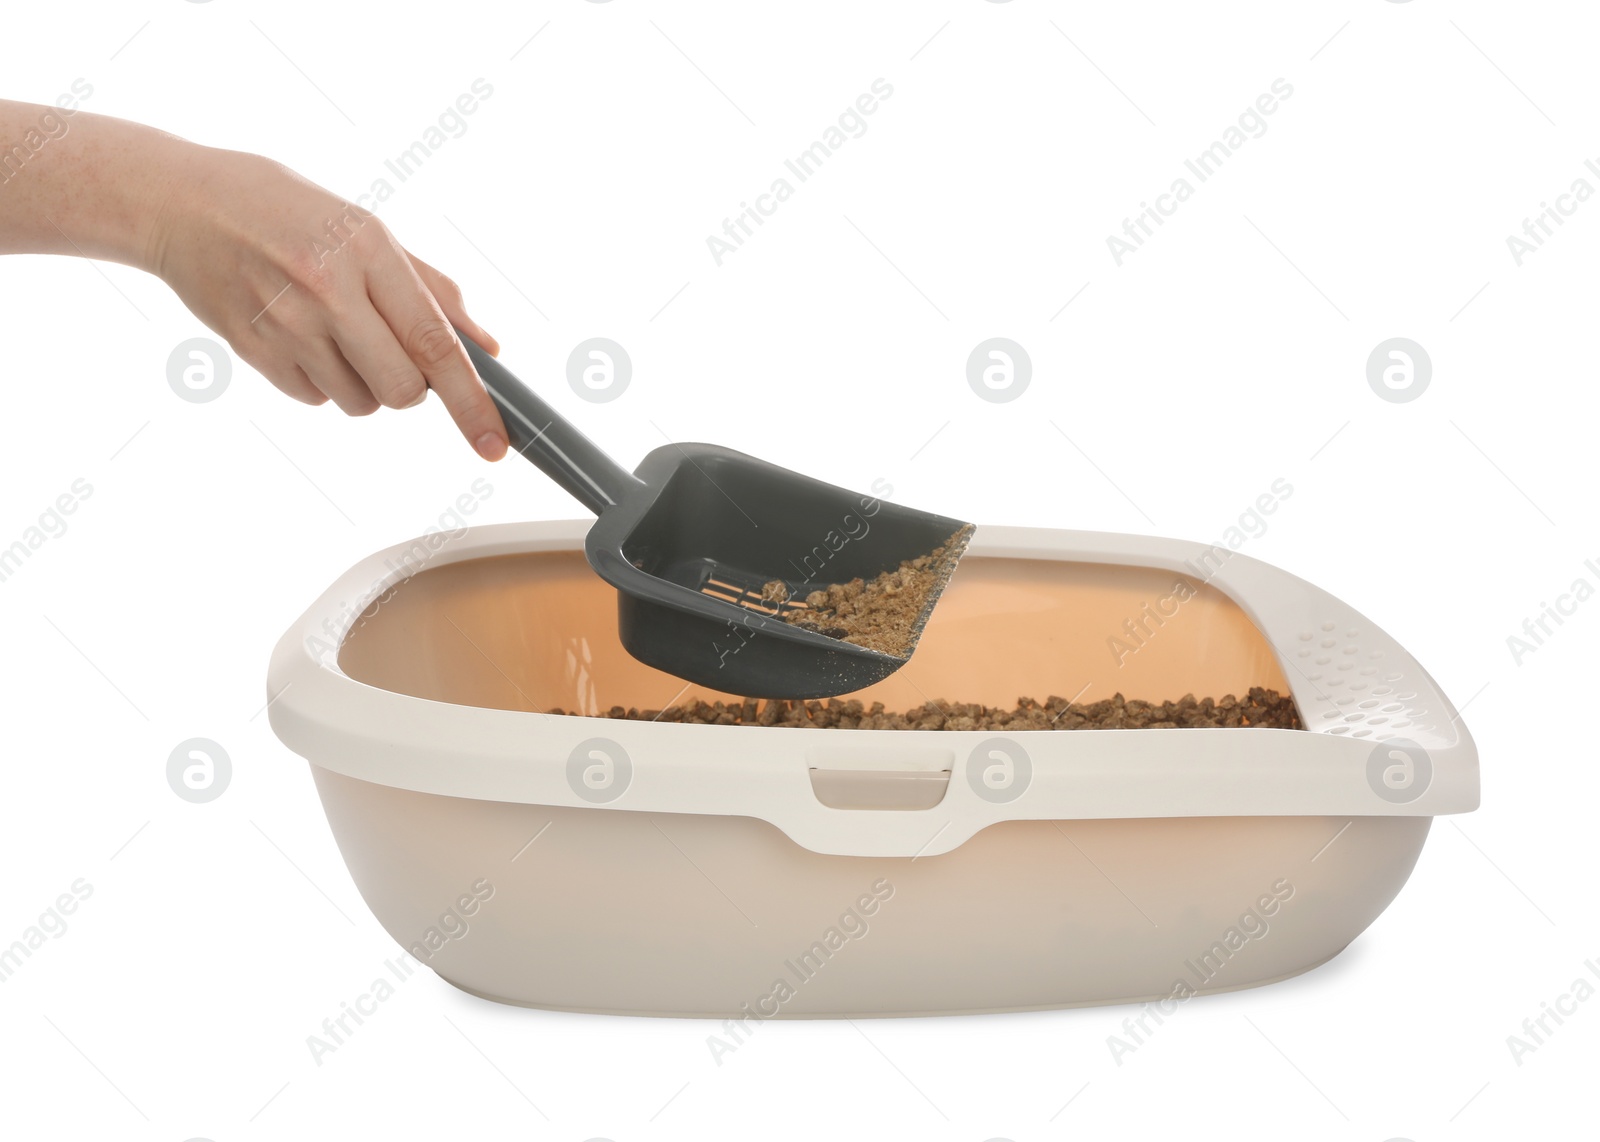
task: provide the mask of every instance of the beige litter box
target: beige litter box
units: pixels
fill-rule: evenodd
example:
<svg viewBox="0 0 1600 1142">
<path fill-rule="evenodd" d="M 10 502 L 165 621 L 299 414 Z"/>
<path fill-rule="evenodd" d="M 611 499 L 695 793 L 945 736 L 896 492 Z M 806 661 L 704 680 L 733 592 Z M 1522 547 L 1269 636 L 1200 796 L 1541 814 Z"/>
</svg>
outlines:
<svg viewBox="0 0 1600 1142">
<path fill-rule="evenodd" d="M 1302 973 L 1336 955 L 1387 907 L 1409 875 L 1434 817 L 1477 807 L 1477 752 L 1453 707 L 1415 660 L 1368 620 L 1312 585 L 1246 556 L 1187 542 L 1085 532 L 981 527 L 908 666 L 857 697 L 901 711 L 935 698 L 1010 707 L 1019 696 L 1221 697 L 1264 685 L 1293 695 L 1307 729 L 1215 728 L 1011 732 L 827 730 L 675 724 L 541 713 L 720 699 L 634 661 L 617 643 L 615 592 L 585 565 L 582 521 L 489 526 L 378 553 L 343 575 L 283 637 L 270 663 L 271 725 L 286 745 L 308 759 L 332 829 L 354 880 L 380 924 L 404 947 L 456 987 L 503 1002 L 576 1011 L 731 1018 L 879 1016 L 1020 1010 L 1158 999 L 1254 986 Z"/>
</svg>

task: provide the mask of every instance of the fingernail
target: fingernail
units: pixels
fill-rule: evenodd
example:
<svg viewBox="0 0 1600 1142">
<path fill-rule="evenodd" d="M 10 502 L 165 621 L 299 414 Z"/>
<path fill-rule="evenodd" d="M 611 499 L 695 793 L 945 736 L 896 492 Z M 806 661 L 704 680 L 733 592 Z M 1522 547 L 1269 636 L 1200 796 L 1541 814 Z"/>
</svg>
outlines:
<svg viewBox="0 0 1600 1142">
<path fill-rule="evenodd" d="M 485 434 L 479 438 L 475 445 L 476 451 L 485 459 L 492 462 L 498 461 L 503 458 L 508 449 L 508 445 L 504 438 L 491 432 Z"/>
</svg>

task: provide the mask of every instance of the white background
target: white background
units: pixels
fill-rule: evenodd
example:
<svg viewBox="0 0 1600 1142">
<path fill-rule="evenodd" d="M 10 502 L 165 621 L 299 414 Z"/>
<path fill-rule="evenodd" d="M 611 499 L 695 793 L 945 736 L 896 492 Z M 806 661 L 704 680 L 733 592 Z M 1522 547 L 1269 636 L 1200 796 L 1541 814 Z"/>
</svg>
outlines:
<svg viewBox="0 0 1600 1142">
<path fill-rule="evenodd" d="M 1465 711 L 1483 758 L 1484 808 L 1437 824 L 1408 887 L 1368 932 L 1330 965 L 1282 985 L 1196 1001 L 1119 1067 L 1105 1044 L 1132 1009 L 885 1022 L 772 1024 L 718 1067 L 700 1022 L 543 1014 L 476 1001 L 422 972 L 320 1067 L 305 1042 L 397 949 L 365 909 L 339 859 L 303 762 L 276 743 L 261 712 L 268 650 L 292 618 L 358 557 L 423 531 L 480 475 L 495 487 L 478 520 L 571 517 L 577 506 L 525 464 L 483 465 L 455 435 L 439 404 L 355 421 L 288 401 L 241 364 L 220 400 L 187 404 L 167 386 L 167 354 L 204 329 L 157 280 L 119 266 L 30 257 L 1 261 L 0 547 L 81 477 L 94 495 L 0 590 L 6 735 L 0 821 L 0 944 L 16 938 L 78 877 L 94 894 L 0 989 L 0 1130 L 34 1138 L 211 1139 L 478 1136 L 563 1139 L 834 1135 L 958 1139 L 1136 1136 L 1470 1139 L 1576 1132 L 1600 1042 L 1600 1001 L 1587 1003 L 1519 1067 L 1505 1042 L 1596 959 L 1593 697 L 1600 602 L 1589 602 L 1519 666 L 1505 640 L 1600 558 L 1594 515 L 1594 265 L 1600 205 L 1588 203 L 1519 268 L 1505 241 L 1600 155 L 1594 15 L 1584 5 L 1356 1 L 1091 7 L 1059 3 L 430 5 L 107 1 L 6 8 L 3 95 L 49 103 L 81 76 L 95 88 L 84 109 L 148 121 L 201 142 L 264 153 L 353 198 L 480 76 L 495 93 L 379 213 L 411 249 L 457 278 L 510 364 L 628 465 L 665 438 L 719 441 L 852 487 L 888 478 L 899 500 L 979 521 L 1215 538 L 1279 476 L 1295 491 L 1247 550 L 1328 588 L 1397 636 Z M 720 269 L 704 242 L 880 76 L 895 89 L 867 125 Z M 1117 267 L 1105 241 L 1281 76 L 1294 96 L 1138 253 Z M 231 786 L 211 804 L 186 804 L 166 786 L 168 751 L 195 735 L 222 742 L 235 763 Z M 564 383 L 567 352 L 591 335 L 626 345 L 636 371 L 622 399 L 591 405 Z M 1020 400 L 988 404 L 965 383 L 967 353 L 993 335 L 1024 344 L 1035 372 Z M 1425 346 L 1434 378 L 1419 400 L 1392 404 L 1367 385 L 1368 352 L 1395 335 Z"/>
</svg>

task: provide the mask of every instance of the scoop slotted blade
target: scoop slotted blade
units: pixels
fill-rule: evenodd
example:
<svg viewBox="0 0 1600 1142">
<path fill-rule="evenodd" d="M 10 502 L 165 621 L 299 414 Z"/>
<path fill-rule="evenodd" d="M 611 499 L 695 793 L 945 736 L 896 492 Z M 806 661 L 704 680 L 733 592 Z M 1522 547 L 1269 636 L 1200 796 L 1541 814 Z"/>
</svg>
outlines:
<svg viewBox="0 0 1600 1142">
<path fill-rule="evenodd" d="M 586 538 L 586 555 L 593 569 L 618 590 L 620 639 L 634 658 L 700 686 L 754 698 L 821 698 L 847 693 L 881 680 L 906 663 L 974 528 L 962 521 L 897 505 L 810 478 L 727 448 L 706 444 L 668 444 L 649 453 L 633 474 L 624 470 L 471 339 L 461 338 L 505 424 L 512 447 L 599 516 Z M 934 581 L 900 654 L 871 649 L 786 620 L 813 591 L 892 570 L 944 547 L 941 558 L 930 568 Z M 777 599 L 763 588 L 774 579 L 783 581 L 788 598 Z"/>
</svg>

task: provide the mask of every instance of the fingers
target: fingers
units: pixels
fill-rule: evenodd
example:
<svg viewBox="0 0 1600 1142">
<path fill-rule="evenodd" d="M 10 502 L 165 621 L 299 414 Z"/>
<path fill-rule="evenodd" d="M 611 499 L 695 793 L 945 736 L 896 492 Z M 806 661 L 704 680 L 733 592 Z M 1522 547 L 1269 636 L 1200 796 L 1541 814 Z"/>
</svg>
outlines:
<svg viewBox="0 0 1600 1142">
<path fill-rule="evenodd" d="M 441 399 L 463 435 L 481 456 L 492 461 L 502 458 L 509 447 L 503 423 L 445 313 L 417 271 L 405 257 L 380 258 L 368 269 L 367 294 L 404 352 Z M 464 325 L 472 336 L 475 322 Z"/>
<path fill-rule="evenodd" d="M 406 353 L 387 324 L 365 298 L 359 312 L 341 320 L 332 333 L 341 355 L 359 375 L 368 390 L 383 406 L 394 409 L 410 408 L 423 402 L 428 392 L 428 385 L 421 371 Z"/>
<path fill-rule="evenodd" d="M 326 404 L 330 398 L 316 386 L 302 369 L 292 361 L 267 359 L 250 364 L 284 394 L 298 401 L 313 406 Z"/>
<path fill-rule="evenodd" d="M 380 222 L 365 214 L 342 245 L 315 256 L 297 255 L 279 270 L 290 282 L 273 292 L 275 274 L 261 274 L 263 295 L 246 303 L 257 312 L 244 336 L 252 345 L 251 357 L 278 388 L 294 398 L 316 405 L 330 399 L 347 415 L 365 416 L 380 407 L 405 408 L 423 403 L 430 388 L 437 392 L 460 432 L 481 456 L 494 462 L 508 451 L 507 434 L 499 414 L 469 358 L 456 329 L 494 355 L 500 343 L 466 312 L 458 286 L 435 268 L 409 256 Z"/>
<path fill-rule="evenodd" d="M 341 410 L 352 416 L 365 416 L 379 407 L 367 383 L 358 375 L 330 336 L 313 331 L 322 324 L 311 313 L 299 314 L 291 304 L 285 307 L 287 320 L 281 326 L 273 322 L 254 331 L 247 340 L 234 342 L 236 352 L 278 389 L 295 400 L 318 407 L 332 399 Z"/>
<path fill-rule="evenodd" d="M 496 338 L 474 320 L 466 311 L 461 291 L 454 281 L 430 265 L 407 253 L 410 262 L 418 275 L 433 295 L 447 319 L 492 356 L 499 356 L 500 346 Z"/>
<path fill-rule="evenodd" d="M 372 390 L 346 359 L 333 339 L 325 336 L 304 337 L 296 347 L 297 364 L 314 385 L 331 399 L 346 415 L 357 417 L 369 415 L 380 407 L 380 402 Z"/>
<path fill-rule="evenodd" d="M 501 347 L 497 338 L 473 318 L 466 310 L 461 289 L 453 280 L 427 263 L 407 252 L 407 256 L 416 272 L 433 295 L 436 302 L 449 321 L 491 356 L 498 357 Z M 496 458 L 504 453 L 496 447 Z M 496 420 L 503 422 L 496 409 Z"/>
</svg>

